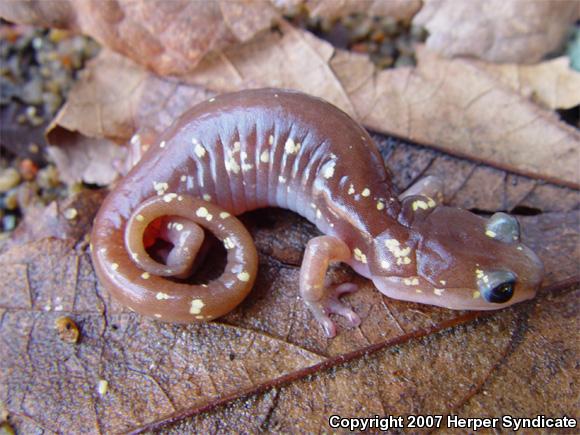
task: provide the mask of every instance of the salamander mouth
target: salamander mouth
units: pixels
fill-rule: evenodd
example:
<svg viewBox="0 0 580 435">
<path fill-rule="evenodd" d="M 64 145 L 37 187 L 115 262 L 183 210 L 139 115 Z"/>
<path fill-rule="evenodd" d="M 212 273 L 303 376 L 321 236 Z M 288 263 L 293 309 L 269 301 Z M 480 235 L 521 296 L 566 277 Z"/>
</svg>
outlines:
<svg viewBox="0 0 580 435">
<path fill-rule="evenodd" d="M 385 295 L 391 298 L 406 301 L 437 306 L 455 310 L 495 310 L 507 307 L 516 303 L 531 299 L 535 296 L 536 291 L 515 291 L 512 297 L 508 300 L 502 303 L 494 302 L 488 302 L 477 288 L 441 288 L 435 287 L 423 278 L 417 276 L 412 278 L 389 277 L 374 277 L 373 282 L 376 288 Z"/>
</svg>

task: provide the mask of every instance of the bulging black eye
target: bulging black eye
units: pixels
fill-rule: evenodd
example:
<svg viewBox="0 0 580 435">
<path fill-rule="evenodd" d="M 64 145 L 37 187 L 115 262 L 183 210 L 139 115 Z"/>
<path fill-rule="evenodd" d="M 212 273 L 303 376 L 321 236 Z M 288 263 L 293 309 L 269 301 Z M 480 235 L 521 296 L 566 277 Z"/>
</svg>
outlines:
<svg viewBox="0 0 580 435">
<path fill-rule="evenodd" d="M 508 301 L 513 297 L 516 280 L 516 275 L 509 271 L 495 271 L 483 272 L 481 276 L 478 280 L 478 284 L 482 296 L 487 302 L 494 303 L 504 303 Z"/>
<path fill-rule="evenodd" d="M 501 284 L 493 288 L 488 294 L 486 298 L 488 302 L 499 303 L 503 303 L 508 301 L 512 298 L 514 291 L 514 282 L 509 281 Z"/>
</svg>

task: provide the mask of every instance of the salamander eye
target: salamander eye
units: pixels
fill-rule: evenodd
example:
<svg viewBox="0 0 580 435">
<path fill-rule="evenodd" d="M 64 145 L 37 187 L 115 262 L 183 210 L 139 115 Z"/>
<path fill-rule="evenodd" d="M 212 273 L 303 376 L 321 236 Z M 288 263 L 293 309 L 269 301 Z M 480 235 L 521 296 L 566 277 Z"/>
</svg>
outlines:
<svg viewBox="0 0 580 435">
<path fill-rule="evenodd" d="M 484 274 L 478 281 L 481 294 L 487 302 L 496 303 L 503 303 L 508 301 L 513 297 L 516 280 L 516 276 L 512 272 L 506 271 L 493 271 Z"/>
<path fill-rule="evenodd" d="M 501 303 L 506 302 L 512 298 L 513 294 L 514 286 L 515 282 L 506 282 L 499 285 L 492 289 L 488 296 L 488 302 Z"/>
<path fill-rule="evenodd" d="M 505 243 L 512 243 L 518 241 L 520 238 L 520 230 L 518 221 L 514 217 L 502 212 L 499 212 L 492 215 L 488 222 L 486 224 L 486 230 L 485 234 L 490 237 Z"/>
</svg>

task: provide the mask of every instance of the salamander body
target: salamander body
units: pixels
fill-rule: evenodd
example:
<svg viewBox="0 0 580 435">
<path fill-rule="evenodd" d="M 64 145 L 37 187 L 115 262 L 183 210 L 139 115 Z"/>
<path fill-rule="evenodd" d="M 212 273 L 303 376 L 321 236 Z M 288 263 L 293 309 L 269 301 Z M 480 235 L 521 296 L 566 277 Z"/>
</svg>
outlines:
<svg viewBox="0 0 580 435">
<path fill-rule="evenodd" d="M 311 221 L 325 234 L 308 243 L 301 270 L 300 294 L 329 337 L 337 332 L 329 314 L 341 314 L 355 327 L 361 319 L 337 297 L 357 288 L 348 283 L 331 290 L 323 285 L 329 261 L 347 262 L 360 274 L 372 280 L 377 288 L 387 296 L 457 309 L 497 309 L 533 297 L 543 277 L 542 264 L 535 254 L 520 242 L 517 220 L 500 212 L 487 220 L 466 211 L 441 205 L 442 181 L 429 176 L 399 196 L 378 150 L 365 130 L 342 111 L 322 100 L 298 92 L 276 89 L 257 89 L 219 96 L 193 107 L 160 136 L 138 163 L 107 197 L 96 218 L 91 240 L 93 261 L 100 281 L 117 299 L 139 313 L 174 323 L 216 319 L 235 308 L 249 292 L 257 275 L 257 255 L 252 239 L 235 215 L 251 210 L 269 206 L 291 209 Z M 221 277 L 206 284 L 194 285 L 186 281 L 205 235 L 200 226 L 212 232 L 225 246 L 229 260 Z M 154 252 L 154 239 L 163 239 L 170 248 Z"/>
</svg>

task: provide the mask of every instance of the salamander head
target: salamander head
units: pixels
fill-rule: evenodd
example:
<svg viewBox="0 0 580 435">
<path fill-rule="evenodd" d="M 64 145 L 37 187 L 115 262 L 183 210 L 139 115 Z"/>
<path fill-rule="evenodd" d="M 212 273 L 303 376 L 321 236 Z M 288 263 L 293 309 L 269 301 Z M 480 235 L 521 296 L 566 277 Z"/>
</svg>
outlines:
<svg viewBox="0 0 580 435">
<path fill-rule="evenodd" d="M 519 225 L 515 218 L 504 213 L 497 213 L 487 220 L 468 211 L 451 207 L 439 206 L 428 210 L 421 210 L 405 222 L 410 230 L 409 243 L 414 254 L 415 267 L 411 277 L 406 274 L 400 277 L 389 276 L 387 271 L 381 275 L 373 272 L 373 282 L 380 291 L 391 297 L 441 306 L 454 309 L 493 310 L 511 305 L 534 297 L 543 277 L 543 265 L 535 253 L 520 242 Z M 376 241 L 375 255 L 381 255 L 380 250 L 390 249 L 379 245 L 386 242 L 379 236 Z"/>
</svg>

